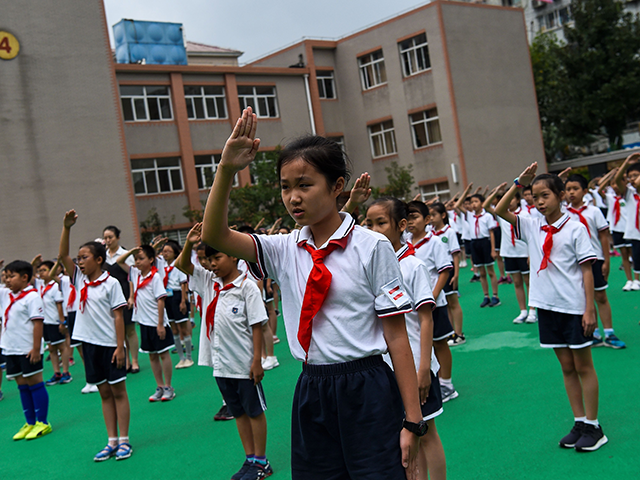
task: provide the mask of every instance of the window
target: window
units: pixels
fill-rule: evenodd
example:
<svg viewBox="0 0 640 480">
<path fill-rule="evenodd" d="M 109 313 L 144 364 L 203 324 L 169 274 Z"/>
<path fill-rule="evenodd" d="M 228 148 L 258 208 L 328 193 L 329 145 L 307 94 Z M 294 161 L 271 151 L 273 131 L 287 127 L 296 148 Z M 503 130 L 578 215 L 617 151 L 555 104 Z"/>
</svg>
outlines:
<svg viewBox="0 0 640 480">
<path fill-rule="evenodd" d="M 173 119 L 170 95 L 168 86 L 136 86 L 120 85 L 120 92 L 121 102 L 125 121 L 148 121 L 171 120 Z"/>
<path fill-rule="evenodd" d="M 372 154 L 374 158 L 396 153 L 396 145 L 394 129 L 392 119 L 378 124 L 369 126 L 369 132 Z"/>
<path fill-rule="evenodd" d="M 227 118 L 227 114 L 225 102 L 225 94 L 224 87 L 220 86 L 185 86 L 184 91 L 188 116 L 189 119 L 222 119 Z"/>
<path fill-rule="evenodd" d="M 382 50 L 377 51 L 360 57 L 358 58 L 361 76 L 362 86 L 364 90 L 370 89 L 378 85 L 384 84 L 387 82 L 385 65 Z"/>
<path fill-rule="evenodd" d="M 337 98 L 335 91 L 335 88 L 333 71 L 317 71 L 316 73 L 320 99 L 333 99 Z"/>
<path fill-rule="evenodd" d="M 428 69 L 431 67 L 428 49 L 426 33 L 421 34 L 399 43 L 399 47 L 401 58 L 404 76 L 407 77 Z"/>
<path fill-rule="evenodd" d="M 221 154 L 215 154 L 213 155 L 198 155 L 194 156 L 198 185 L 198 189 L 207 189 L 212 186 L 218 164 L 220 163 L 221 158 Z M 238 178 L 235 174 L 233 186 L 235 187 L 239 185 Z"/>
<path fill-rule="evenodd" d="M 131 163 L 135 195 L 139 195 L 183 191 L 183 184 L 180 157 L 166 157 L 168 158 L 148 159 L 132 159 Z"/>
<path fill-rule="evenodd" d="M 450 199 L 450 191 L 448 182 L 442 182 L 438 183 L 420 186 L 420 191 L 423 203 L 432 199 L 436 196 L 438 196 L 441 202 L 445 202 Z"/>
<path fill-rule="evenodd" d="M 418 148 L 437 143 L 442 141 L 437 110 L 438 109 L 435 108 L 409 115 L 413 135 L 415 148 Z"/>
<path fill-rule="evenodd" d="M 238 94 L 241 108 L 243 109 L 251 106 L 258 117 L 269 117 L 274 118 L 279 116 L 277 107 L 275 86 L 258 86 L 254 87 L 250 86 L 238 86 Z"/>
</svg>

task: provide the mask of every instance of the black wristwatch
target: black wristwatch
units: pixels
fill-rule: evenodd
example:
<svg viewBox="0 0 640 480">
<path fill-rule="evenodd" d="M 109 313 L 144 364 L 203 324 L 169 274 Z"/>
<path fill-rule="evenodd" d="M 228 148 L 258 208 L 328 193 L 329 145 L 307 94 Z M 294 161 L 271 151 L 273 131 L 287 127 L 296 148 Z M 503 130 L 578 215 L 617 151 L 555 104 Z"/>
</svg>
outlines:
<svg viewBox="0 0 640 480">
<path fill-rule="evenodd" d="M 428 430 L 428 424 L 426 420 L 422 420 L 418 423 L 409 422 L 405 419 L 403 422 L 403 428 L 406 429 L 417 436 L 420 437 L 424 436 Z"/>
</svg>

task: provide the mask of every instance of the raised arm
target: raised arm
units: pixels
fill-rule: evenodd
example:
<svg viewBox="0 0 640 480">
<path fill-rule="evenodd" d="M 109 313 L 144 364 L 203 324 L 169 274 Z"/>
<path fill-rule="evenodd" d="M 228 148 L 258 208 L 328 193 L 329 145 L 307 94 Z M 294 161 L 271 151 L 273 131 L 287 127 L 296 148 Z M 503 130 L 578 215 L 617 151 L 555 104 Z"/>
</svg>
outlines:
<svg viewBox="0 0 640 480">
<path fill-rule="evenodd" d="M 59 259 L 65 268 L 70 277 L 73 278 L 75 269 L 75 265 L 69 254 L 70 231 L 72 226 L 76 223 L 78 216 L 74 210 L 69 210 L 65 215 L 63 221 L 63 227 L 60 241 L 59 252 Z"/>
<path fill-rule="evenodd" d="M 259 148 L 260 140 L 255 138 L 257 119 L 250 106 L 243 111 L 241 118 L 236 123 L 232 132 L 225 145 L 204 212 L 202 228 L 202 240 L 212 247 L 231 256 L 244 259 L 250 262 L 257 262 L 254 242 L 250 236 L 229 229 L 228 222 L 228 210 L 229 198 L 235 174 L 248 166 L 253 160 Z"/>
<path fill-rule="evenodd" d="M 352 189 L 351 190 L 349 199 L 341 211 L 351 214 L 363 203 L 367 201 L 370 196 L 372 191 L 370 187 L 370 176 L 366 171 L 357 179 Z"/>
<path fill-rule="evenodd" d="M 118 257 L 117 262 L 117 263 L 125 272 L 129 273 L 130 269 L 130 267 L 126 262 L 127 258 L 132 255 L 133 255 L 141 250 L 141 248 L 139 247 L 134 247 L 127 252 Z"/>
<path fill-rule="evenodd" d="M 618 170 L 614 168 L 605 175 L 601 177 L 597 184 L 597 191 L 600 196 L 604 199 L 606 199 L 606 187 L 610 185 L 614 177 Z"/>
<path fill-rule="evenodd" d="M 516 225 L 517 216 L 507 210 L 511 201 L 515 197 L 515 193 L 518 188 L 514 181 L 514 183 L 508 191 L 507 191 L 498 204 L 495 209 L 495 213 L 513 225 Z M 529 186 L 535 177 L 537 169 L 537 162 L 534 162 L 523 171 L 518 178 L 518 183 L 524 187 Z"/>
<path fill-rule="evenodd" d="M 460 196 L 460 197 L 454 205 L 454 209 L 457 210 L 464 210 L 463 204 L 464 200 L 468 195 L 470 191 L 473 186 L 473 182 L 467 185 L 467 186 Z"/>
<path fill-rule="evenodd" d="M 483 204 L 483 208 L 488 212 L 493 215 L 495 214 L 495 211 L 492 206 L 492 203 L 494 199 L 498 194 L 499 191 L 505 187 L 506 187 L 507 183 L 503 181 L 503 183 L 493 189 Z"/>
<path fill-rule="evenodd" d="M 274 223 L 268 232 L 268 235 L 274 235 L 278 230 L 282 222 L 282 218 L 280 216 Z"/>
<path fill-rule="evenodd" d="M 192 228 L 188 234 L 185 243 L 181 252 L 175 261 L 174 266 L 187 275 L 193 275 L 194 270 L 194 266 L 191 260 L 191 256 L 194 245 L 198 243 L 201 237 L 202 223 L 198 223 L 192 227 Z"/>
<path fill-rule="evenodd" d="M 613 181 L 619 189 L 621 195 L 624 197 L 626 193 L 627 188 L 625 180 L 624 175 L 628 166 L 634 163 L 640 159 L 640 153 L 633 153 L 625 159 L 625 160 L 618 170 L 614 177 Z"/>
</svg>

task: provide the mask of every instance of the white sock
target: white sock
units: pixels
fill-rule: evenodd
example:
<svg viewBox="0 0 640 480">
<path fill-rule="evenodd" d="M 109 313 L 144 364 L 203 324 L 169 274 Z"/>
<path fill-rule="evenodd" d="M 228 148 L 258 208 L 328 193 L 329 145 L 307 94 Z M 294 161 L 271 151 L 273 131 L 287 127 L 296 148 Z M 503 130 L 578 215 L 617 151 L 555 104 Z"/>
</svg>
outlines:
<svg viewBox="0 0 640 480">
<path fill-rule="evenodd" d="M 439 380 L 442 385 L 451 386 L 452 386 L 452 382 L 451 378 L 447 379 L 441 378 Z"/>
<path fill-rule="evenodd" d="M 522 316 L 528 316 L 528 314 L 526 309 L 523 310 L 521 310 L 520 313 Z"/>
<path fill-rule="evenodd" d="M 109 437 L 108 440 L 108 444 L 112 446 L 114 446 L 118 444 L 118 439 L 116 436 L 115 438 Z"/>
<path fill-rule="evenodd" d="M 574 417 L 575 422 L 583 422 L 583 423 L 587 420 L 586 417 L 587 416 L 582 416 L 584 417 Z"/>
<path fill-rule="evenodd" d="M 126 437 L 119 437 L 118 442 L 121 443 L 129 443 L 129 438 L 128 436 Z"/>
<path fill-rule="evenodd" d="M 597 419 L 593 420 L 589 420 L 587 419 L 583 422 L 585 422 L 585 424 L 593 425 L 594 427 L 598 427 L 599 425 L 599 423 Z"/>
<path fill-rule="evenodd" d="M 186 352 L 186 357 L 188 360 L 192 360 L 192 339 L 191 335 L 187 335 L 189 336 L 185 336 L 182 340 L 182 342 L 185 348 Z"/>
</svg>

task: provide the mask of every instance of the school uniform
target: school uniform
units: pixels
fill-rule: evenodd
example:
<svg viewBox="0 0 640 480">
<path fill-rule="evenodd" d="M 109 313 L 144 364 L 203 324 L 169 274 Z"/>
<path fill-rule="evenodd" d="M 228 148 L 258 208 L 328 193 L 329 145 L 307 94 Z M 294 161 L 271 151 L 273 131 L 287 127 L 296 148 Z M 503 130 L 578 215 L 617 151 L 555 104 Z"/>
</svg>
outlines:
<svg viewBox="0 0 640 480">
<path fill-rule="evenodd" d="M 386 237 L 356 225 L 351 215 L 341 213 L 342 223 L 325 244 L 316 249 L 310 228 L 306 226 L 289 234 L 272 236 L 252 235 L 255 243 L 257 263 L 250 265 L 257 278 L 269 277 L 279 285 L 282 293 L 284 323 L 292 356 L 305 363 L 294 394 L 292 424 L 292 478 L 308 480 L 349 477 L 354 478 L 405 479 L 399 444 L 399 435 L 404 415 L 400 393 L 394 374 L 381 357 L 388 350 L 383 333 L 382 318 L 412 311 L 410 299 L 403 288 L 400 267 L 392 246 Z"/>
<path fill-rule="evenodd" d="M 447 213 L 449 220 L 449 224 L 456 235 L 459 245 L 463 246 L 462 230 L 463 232 L 463 220 L 462 216 L 456 210 L 452 209 L 447 211 Z"/>
<path fill-rule="evenodd" d="M 626 228 L 624 234 L 624 239 L 631 243 L 633 264 L 633 272 L 640 274 L 640 196 L 634 187 L 628 184 L 627 187 L 624 198 L 626 206 L 627 219 Z"/>
<path fill-rule="evenodd" d="M 495 216 L 491 215 L 494 217 L 494 225 L 491 229 L 494 235 L 494 249 L 496 252 L 500 252 L 501 242 L 501 230 L 499 222 L 497 221 Z"/>
<path fill-rule="evenodd" d="M 625 247 L 631 247 L 631 242 L 624 238 L 627 222 L 627 217 L 628 211 L 626 207 L 626 202 L 624 197 L 616 194 L 613 188 L 609 187 L 605 193 L 605 202 L 607 206 L 607 221 L 609 224 L 613 240 L 613 244 L 614 248 L 619 249 Z"/>
<path fill-rule="evenodd" d="M 526 200 L 522 199 L 521 204 L 523 209 L 521 214 L 525 214 L 530 216 L 534 218 L 544 218 L 544 215 L 543 215 L 539 212 L 535 206 L 531 206 L 527 204 Z"/>
<path fill-rule="evenodd" d="M 443 229 L 436 231 L 434 228 L 433 235 L 436 236 L 444 244 L 449 254 L 451 263 L 453 266 L 453 255 L 461 252 L 458 237 L 454 228 L 450 225 L 445 225 Z M 443 289 L 445 296 L 453 295 L 454 294 L 458 295 L 458 281 L 456 280 L 455 284 L 450 282 L 455 274 L 455 267 L 450 269 L 449 277 Z"/>
<path fill-rule="evenodd" d="M 165 306 L 166 312 L 169 322 L 181 323 L 189 321 L 189 302 L 185 298 L 186 306 L 185 314 L 180 311 L 180 304 L 182 301 L 182 285 L 188 283 L 188 279 L 187 275 L 175 267 L 175 261 L 170 265 L 163 267 L 164 273 L 163 283 L 166 293 Z"/>
<path fill-rule="evenodd" d="M 63 335 L 60 331 L 61 322 L 57 306 L 58 304 L 62 304 L 64 299 L 60 287 L 56 282 L 52 280 L 46 285 L 42 280 L 36 279 L 36 287 L 42 299 L 44 308 L 44 315 L 43 336 L 45 343 L 52 345 L 58 345 L 66 342 L 66 335 Z"/>
<path fill-rule="evenodd" d="M 161 340 L 157 332 L 158 322 L 158 301 L 167 297 L 162 277 L 156 267 L 152 267 L 151 271 L 143 276 L 140 270 L 135 267 L 131 267 L 129 272 L 134 291 L 133 321 L 140 325 L 140 346 L 139 351 L 143 353 L 163 353 L 175 347 L 173 336 L 165 310 L 163 314 L 163 324 L 165 328 L 165 338 Z"/>
<path fill-rule="evenodd" d="M 508 222 L 499 216 L 498 221 L 502 232 L 500 250 L 502 256 L 504 260 L 505 268 L 505 274 L 511 274 L 516 273 L 529 274 L 528 249 L 526 243 L 516 237 L 514 227 Z M 522 207 L 518 207 L 519 208 L 512 212 L 516 216 L 524 213 Z"/>
<path fill-rule="evenodd" d="M 64 299 L 63 304 L 63 311 L 67 324 L 67 328 L 70 340 L 70 347 L 76 347 L 81 346 L 81 342 L 73 339 L 73 333 L 75 326 L 76 312 L 77 312 L 80 296 L 72 282 L 70 277 L 61 273 L 59 276 L 60 280 L 60 287 Z"/>
<path fill-rule="evenodd" d="M 253 337 L 253 325 L 265 325 L 268 319 L 260 291 L 255 282 L 250 280 L 247 273 L 242 273 L 226 286 L 212 273 L 197 264 L 189 281 L 191 289 L 201 295 L 206 305 L 202 328 L 204 339 L 200 349 L 201 365 L 205 364 L 213 368 L 213 375 L 226 403 L 235 418 L 246 413 L 252 419 L 263 413 L 267 407 L 262 384 L 255 385 L 250 378 L 250 371 L 254 356 Z"/>
<path fill-rule="evenodd" d="M 580 209 L 575 209 L 569 206 L 566 207 L 567 212 L 572 220 L 581 222 L 587 229 L 593 250 L 596 254 L 597 260 L 592 263 L 592 268 L 594 280 L 594 291 L 602 291 L 608 289 L 608 284 L 603 274 L 602 269 L 604 262 L 604 255 L 598 234 L 602 231 L 608 231 L 609 225 L 600 209 L 592 205 L 583 205 Z M 609 248 L 608 244 L 605 248 Z"/>
<path fill-rule="evenodd" d="M 35 288 L 28 286 L 21 291 L 15 294 L 9 289 L 5 287 L 0 287 L 0 311 L 2 311 L 2 334 L 0 338 L 0 347 L 5 358 L 7 378 L 14 378 L 19 376 L 28 377 L 32 376 L 43 371 L 42 359 L 32 365 L 27 356 L 33 348 L 34 340 L 34 321 L 44 321 L 44 306 L 39 293 Z"/>
<path fill-rule="evenodd" d="M 473 263 L 475 267 L 484 266 L 489 266 L 494 264 L 494 260 L 492 256 L 491 248 L 490 231 L 495 225 L 495 220 L 492 215 L 487 212 L 483 209 L 480 214 L 477 215 L 472 212 L 468 212 L 467 219 L 468 217 L 469 231 L 471 242 L 471 254 Z"/>
<path fill-rule="evenodd" d="M 545 219 L 536 219 L 523 215 L 516 216 L 515 232 L 517 237 L 527 243 L 530 257 L 531 270 L 529 296 L 529 306 L 538 309 L 540 341 L 542 348 L 565 348 L 577 349 L 588 347 L 592 344 L 593 336 L 586 337 L 583 330 L 582 317 L 586 308 L 586 299 L 581 264 L 595 261 L 597 257 L 585 227 L 581 223 L 571 220 L 568 214 L 564 213 L 558 221 L 549 226 Z M 549 239 L 553 242 L 549 250 Z M 543 249 L 546 243 L 548 252 Z"/>
<path fill-rule="evenodd" d="M 472 216 L 472 213 L 468 211 L 463 211 L 460 216 L 461 230 L 461 237 L 465 247 L 465 251 L 467 255 L 471 255 L 471 237 L 470 230 L 469 217 Z"/>
<path fill-rule="evenodd" d="M 112 361 L 117 345 L 114 310 L 126 307 L 127 303 L 121 289 L 119 282 L 107 272 L 102 272 L 99 278 L 92 282 L 76 267 L 72 278 L 72 282 L 80 298 L 72 340 L 80 341 L 82 344 L 87 384 L 97 385 L 107 382 L 111 385 L 126 380 L 126 366 L 118 368 L 116 363 Z"/>
</svg>

